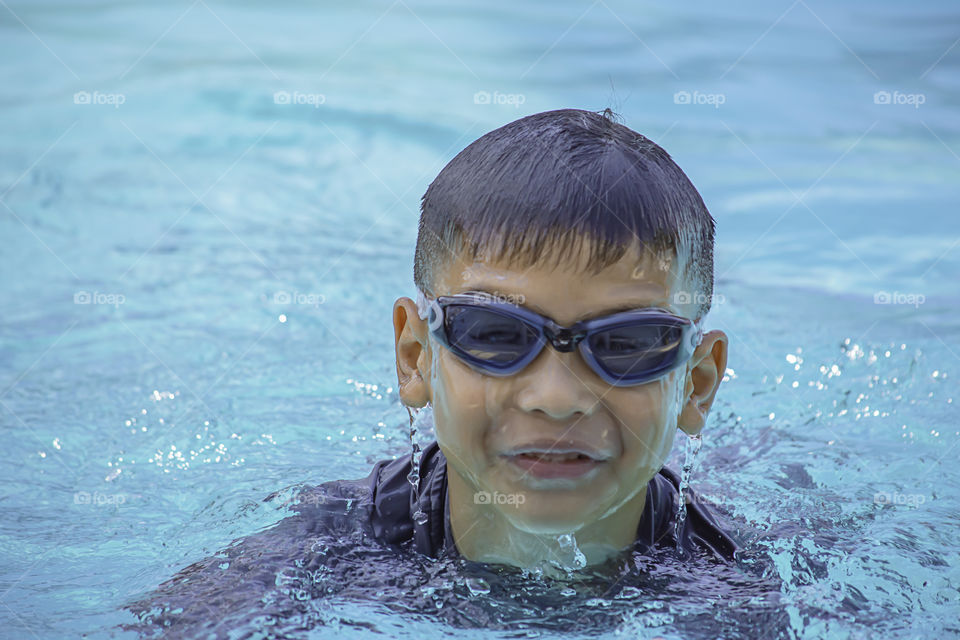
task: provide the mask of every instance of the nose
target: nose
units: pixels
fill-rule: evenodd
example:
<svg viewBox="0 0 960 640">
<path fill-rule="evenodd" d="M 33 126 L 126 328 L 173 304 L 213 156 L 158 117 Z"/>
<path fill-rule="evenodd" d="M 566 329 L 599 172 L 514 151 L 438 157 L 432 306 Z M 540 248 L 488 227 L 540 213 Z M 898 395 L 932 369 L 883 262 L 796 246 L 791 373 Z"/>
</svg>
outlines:
<svg viewBox="0 0 960 640">
<path fill-rule="evenodd" d="M 578 352 L 562 353 L 548 346 L 518 375 L 517 382 L 521 385 L 517 395 L 518 408 L 526 412 L 542 412 L 552 418 L 558 420 L 591 415 L 599 404 L 599 396 L 593 388 L 591 376 L 593 374 L 582 360 Z"/>
</svg>

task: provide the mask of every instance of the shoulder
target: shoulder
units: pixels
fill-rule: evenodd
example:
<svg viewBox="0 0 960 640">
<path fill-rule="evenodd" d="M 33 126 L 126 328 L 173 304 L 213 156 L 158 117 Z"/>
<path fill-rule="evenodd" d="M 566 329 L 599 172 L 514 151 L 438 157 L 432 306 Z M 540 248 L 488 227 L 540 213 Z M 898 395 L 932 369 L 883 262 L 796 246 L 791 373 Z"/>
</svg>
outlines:
<svg viewBox="0 0 960 640">
<path fill-rule="evenodd" d="M 728 560 L 733 560 L 738 547 L 735 541 L 720 525 L 717 517 L 711 510 L 704 499 L 688 487 L 683 489 L 683 497 L 686 513 L 680 533 L 682 547 L 688 551 L 699 548 Z M 664 466 L 648 484 L 647 503 L 644 512 L 645 517 L 653 518 L 650 528 L 654 538 L 647 543 L 658 544 L 668 543 L 673 545 L 677 543 L 675 530 L 680 504 L 680 479 L 679 474 Z"/>
<path fill-rule="evenodd" d="M 338 527 L 337 522 L 346 518 L 355 526 L 360 520 L 374 539 L 389 544 L 399 544 L 415 538 L 417 547 L 430 554 L 443 538 L 444 528 L 443 508 L 446 494 L 446 461 L 436 441 L 431 441 L 421 452 L 416 480 L 417 492 L 412 482 L 413 458 L 412 452 L 397 458 L 384 459 L 375 463 L 366 477 L 348 480 L 334 480 L 319 485 L 301 488 L 292 507 L 302 519 L 316 528 L 347 527 L 346 521 Z M 413 513 L 419 508 L 429 516 L 423 524 L 414 522 Z"/>
<path fill-rule="evenodd" d="M 371 474 L 370 485 L 372 506 L 371 521 L 374 537 L 389 544 L 398 544 L 414 538 L 416 549 L 433 556 L 444 537 L 444 517 L 443 508 L 446 495 L 446 460 L 436 441 L 431 441 L 421 452 L 418 466 L 414 475 L 413 455 L 409 454 L 397 459 L 378 462 Z M 422 522 L 415 522 L 413 515 L 419 508 L 428 518 Z"/>
<path fill-rule="evenodd" d="M 401 457 L 384 459 L 376 462 L 366 477 L 352 480 L 336 480 L 302 489 L 295 508 L 302 514 L 329 517 L 331 512 L 341 511 L 344 505 L 364 508 L 368 517 L 365 521 L 375 539 L 390 544 L 399 544 L 414 537 L 416 527 L 412 515 L 419 506 L 431 516 L 438 516 L 438 509 L 442 509 L 443 499 L 446 488 L 445 460 L 437 442 L 433 440 L 420 453 L 416 481 L 418 491 L 414 493 L 413 476 L 413 454 L 409 453 Z"/>
</svg>

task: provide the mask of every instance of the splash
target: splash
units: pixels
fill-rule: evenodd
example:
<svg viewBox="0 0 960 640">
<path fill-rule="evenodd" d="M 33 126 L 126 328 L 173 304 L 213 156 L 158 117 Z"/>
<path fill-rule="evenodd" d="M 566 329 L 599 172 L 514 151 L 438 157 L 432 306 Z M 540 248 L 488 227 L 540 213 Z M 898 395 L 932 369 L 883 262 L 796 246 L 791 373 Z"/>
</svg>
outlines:
<svg viewBox="0 0 960 640">
<path fill-rule="evenodd" d="M 585 555 L 578 546 L 574 535 L 570 533 L 558 536 L 557 540 L 559 549 L 559 568 L 567 571 L 583 569 L 588 564 Z"/>
<path fill-rule="evenodd" d="M 686 443 L 684 461 L 681 476 L 679 490 L 680 494 L 678 510 L 675 527 L 676 548 L 680 556 L 684 555 L 684 550 L 681 543 L 681 534 L 686 516 L 686 505 L 687 499 L 685 491 L 689 486 L 690 477 L 694 466 L 696 457 L 700 450 L 702 443 L 702 436 L 698 434 L 689 437 Z"/>
</svg>

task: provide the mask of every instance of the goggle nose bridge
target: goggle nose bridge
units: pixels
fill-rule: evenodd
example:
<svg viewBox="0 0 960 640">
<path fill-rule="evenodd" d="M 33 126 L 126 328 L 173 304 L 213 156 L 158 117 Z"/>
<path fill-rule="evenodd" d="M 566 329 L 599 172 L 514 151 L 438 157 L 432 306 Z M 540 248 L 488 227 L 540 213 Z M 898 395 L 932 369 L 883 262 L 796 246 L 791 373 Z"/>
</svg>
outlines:
<svg viewBox="0 0 960 640">
<path fill-rule="evenodd" d="M 551 321 L 545 324 L 543 328 L 543 332 L 548 342 L 559 352 L 567 353 L 576 350 L 577 346 L 587 335 L 585 331 L 581 330 L 576 326 L 569 328 L 561 326 Z"/>
</svg>

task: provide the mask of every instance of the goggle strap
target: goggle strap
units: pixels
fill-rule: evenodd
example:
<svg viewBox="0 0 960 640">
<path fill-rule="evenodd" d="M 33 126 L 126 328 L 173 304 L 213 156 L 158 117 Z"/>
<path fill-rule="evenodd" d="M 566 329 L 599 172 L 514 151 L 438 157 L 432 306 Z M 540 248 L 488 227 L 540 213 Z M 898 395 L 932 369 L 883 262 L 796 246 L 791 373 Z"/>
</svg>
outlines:
<svg viewBox="0 0 960 640">
<path fill-rule="evenodd" d="M 420 319 L 425 320 L 429 317 L 429 313 L 431 304 L 436 302 L 432 300 L 428 300 L 422 290 L 417 287 L 417 297 L 416 301 L 418 312 Z"/>
<path fill-rule="evenodd" d="M 692 346 L 695 348 L 701 344 L 704 332 L 703 331 L 703 318 L 699 318 L 694 324 L 694 331 L 692 340 L 693 342 Z"/>
</svg>

